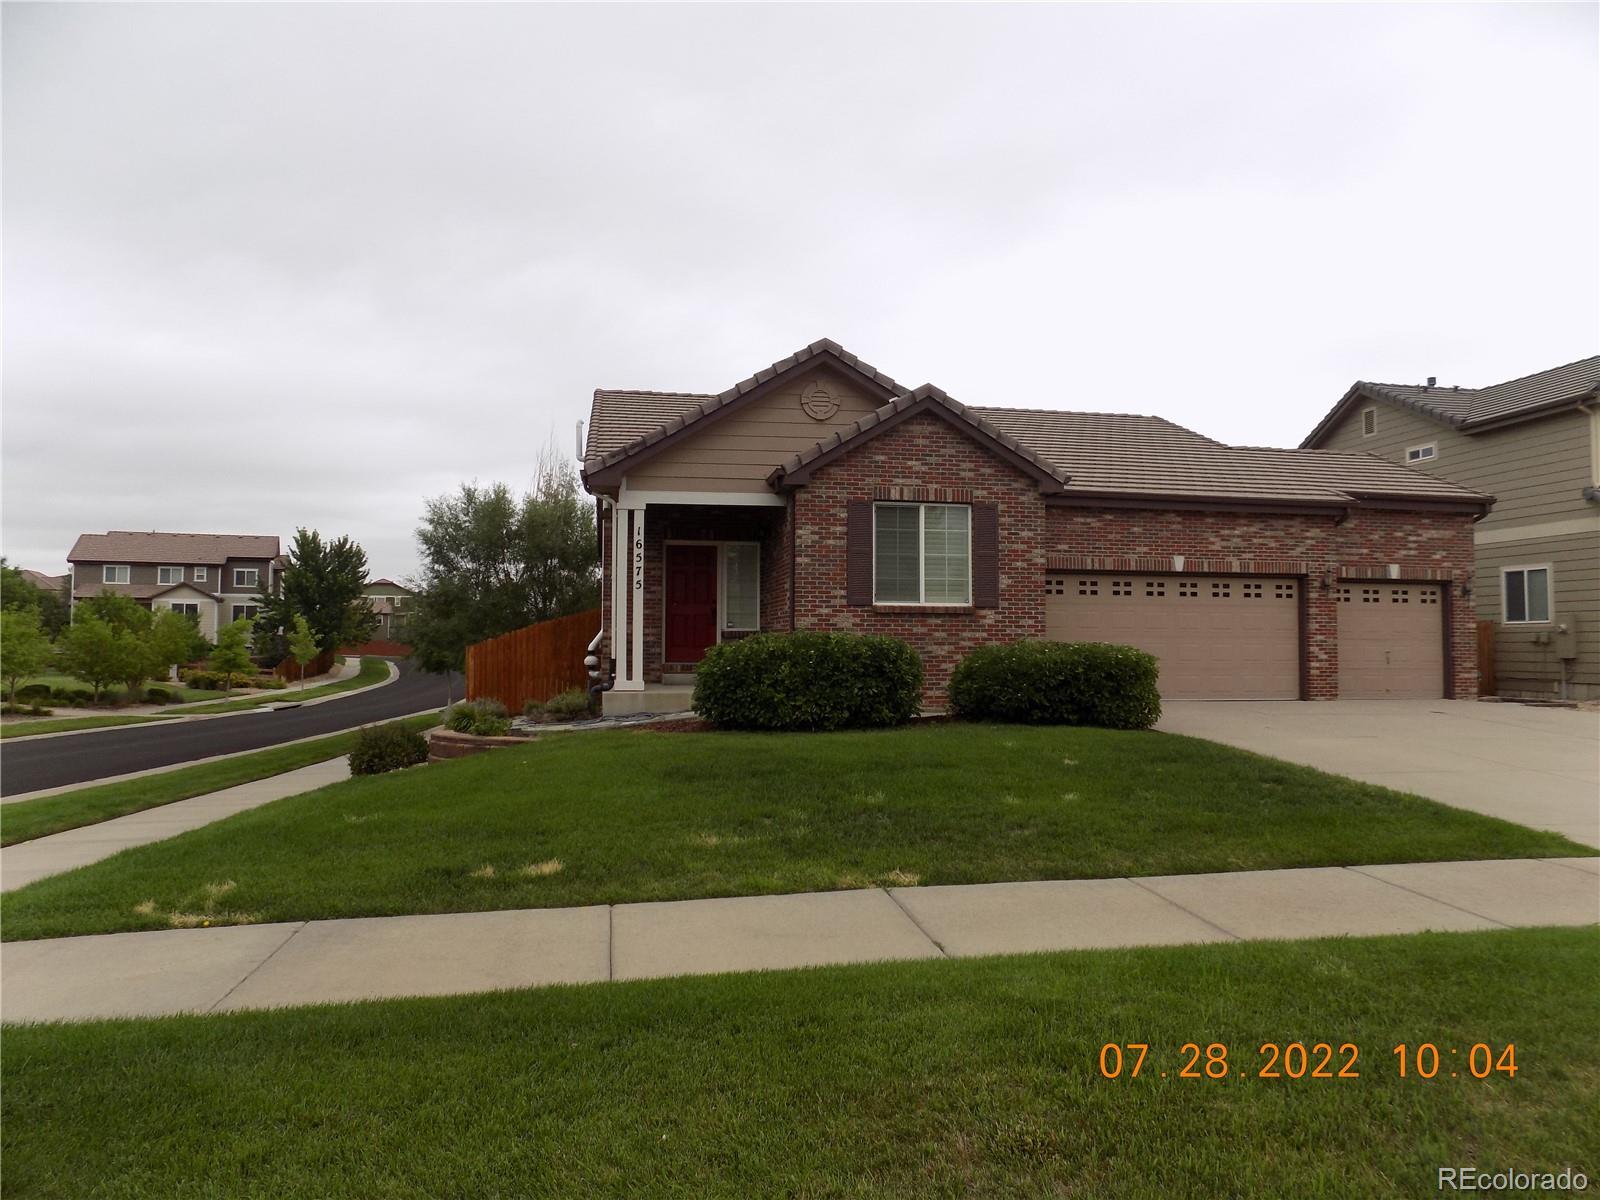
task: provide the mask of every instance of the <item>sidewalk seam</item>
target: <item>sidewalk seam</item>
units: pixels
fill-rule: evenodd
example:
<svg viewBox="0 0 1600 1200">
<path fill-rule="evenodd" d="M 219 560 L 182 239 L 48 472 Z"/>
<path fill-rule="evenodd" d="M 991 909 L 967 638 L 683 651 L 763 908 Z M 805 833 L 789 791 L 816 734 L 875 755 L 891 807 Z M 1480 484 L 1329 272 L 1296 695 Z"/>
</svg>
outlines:
<svg viewBox="0 0 1600 1200">
<path fill-rule="evenodd" d="M 1342 869 L 1410 893 L 1491 923 L 1501 928 L 1516 928 L 1517 926 L 1509 924 L 1483 914 L 1386 878 L 1363 871 L 1357 866 L 1347 866 Z M 1528 860 L 1483 860 L 1487 861 L 1530 861 Z M 1397 864 L 1401 865 L 1430 865 L 1428 864 Z"/>
<path fill-rule="evenodd" d="M 614 920 L 615 904 L 607 904 L 608 919 L 607 948 L 608 959 L 607 966 L 607 981 L 615 981 L 614 964 Z"/>
<path fill-rule="evenodd" d="M 1248 940 L 1165 895 L 1148 886 L 1135 877 L 1122 877 L 1158 899 L 1216 930 L 1234 941 Z"/>
<path fill-rule="evenodd" d="M 894 903 L 920 933 L 936 948 L 941 956 L 946 958 L 950 957 L 943 944 L 931 935 L 928 931 L 890 889 L 880 888 L 883 893 Z"/>
<path fill-rule="evenodd" d="M 1539 859 L 1531 861 L 1537 861 L 1548 865 L 1570 870 L 1578 873 L 1594 877 L 1594 873 L 1587 871 L 1580 867 L 1573 866 L 1568 863 L 1549 859 Z"/>
<path fill-rule="evenodd" d="M 209 1014 L 249 980 L 311 922 L 301 920 L 286 938 L 211 1005 L 205 1011 Z"/>
</svg>

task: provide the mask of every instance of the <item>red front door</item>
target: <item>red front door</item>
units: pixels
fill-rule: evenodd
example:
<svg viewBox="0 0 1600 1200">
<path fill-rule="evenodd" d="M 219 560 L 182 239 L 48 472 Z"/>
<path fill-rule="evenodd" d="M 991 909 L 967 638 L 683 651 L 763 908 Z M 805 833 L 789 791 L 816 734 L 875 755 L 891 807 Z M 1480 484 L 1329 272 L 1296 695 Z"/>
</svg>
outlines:
<svg viewBox="0 0 1600 1200">
<path fill-rule="evenodd" d="M 669 545 L 665 547 L 666 588 L 665 593 L 665 660 L 669 663 L 695 663 L 702 658 L 706 648 L 716 641 L 717 627 L 716 597 L 717 589 L 717 551 L 715 546 Z"/>
</svg>

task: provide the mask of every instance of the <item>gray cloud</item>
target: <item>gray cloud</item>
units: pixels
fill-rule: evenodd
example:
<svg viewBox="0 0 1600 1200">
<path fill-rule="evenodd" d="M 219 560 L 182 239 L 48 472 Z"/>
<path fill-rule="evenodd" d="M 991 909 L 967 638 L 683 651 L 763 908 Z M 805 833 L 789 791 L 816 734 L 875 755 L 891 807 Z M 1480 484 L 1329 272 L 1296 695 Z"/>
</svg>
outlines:
<svg viewBox="0 0 1600 1200">
<path fill-rule="evenodd" d="M 716 389 L 819 336 L 832 336 L 910 384 L 930 380 L 970 402 L 1158 413 L 1230 441 L 1293 445 L 1355 377 L 1488 383 L 1594 351 L 1597 176 L 1593 7 L 966 7 L 6 6 L 4 12 L 4 551 L 29 566 L 56 566 L 77 532 L 118 527 L 289 533 L 301 523 L 358 537 L 381 574 L 408 574 L 421 501 L 471 477 L 525 483 L 546 439 L 566 449 L 595 385 Z"/>
</svg>

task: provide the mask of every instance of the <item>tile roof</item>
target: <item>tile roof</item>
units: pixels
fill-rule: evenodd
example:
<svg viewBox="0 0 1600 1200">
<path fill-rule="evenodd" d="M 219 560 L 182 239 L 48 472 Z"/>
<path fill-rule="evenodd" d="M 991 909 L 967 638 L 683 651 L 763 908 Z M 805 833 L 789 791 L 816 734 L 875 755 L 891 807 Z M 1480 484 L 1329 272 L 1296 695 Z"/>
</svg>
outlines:
<svg viewBox="0 0 1600 1200">
<path fill-rule="evenodd" d="M 1354 384 L 1301 445 L 1311 447 L 1360 397 L 1379 398 L 1421 413 L 1466 432 L 1511 421 L 1526 419 L 1594 397 L 1600 389 L 1600 356 L 1593 356 L 1483 388 L 1430 385 L 1393 384 L 1363 381 Z"/>
<path fill-rule="evenodd" d="M 29 569 L 21 569 L 20 573 L 25 580 L 37 587 L 49 591 L 59 590 L 71 575 L 51 575 Z"/>
<path fill-rule="evenodd" d="M 253 559 L 276 559 L 280 552 L 280 541 L 276 535 L 229 535 L 118 531 L 102 534 L 81 534 L 67 557 L 69 562 L 96 562 L 183 565 L 220 565 L 230 558 Z"/>
<path fill-rule="evenodd" d="M 1229 446 L 1163 419 L 1151 416 L 963 405 L 930 384 L 911 392 L 828 341 L 820 342 L 720 394 L 597 390 L 584 466 L 586 474 L 617 462 L 706 416 L 759 383 L 821 351 L 834 353 L 869 372 L 895 394 L 894 400 L 778 465 L 768 481 L 775 484 L 789 476 L 799 483 L 821 459 L 834 457 L 845 443 L 901 416 L 914 405 L 932 403 L 987 437 L 1046 482 L 1045 491 L 1065 497 L 1119 496 L 1343 506 L 1365 497 L 1479 504 L 1492 499 L 1427 473 L 1368 454 Z"/>
<path fill-rule="evenodd" d="M 75 600 L 99 595 L 103 592 L 128 596 L 136 600 L 148 600 L 179 589 L 189 589 L 214 600 L 220 598 L 219 594 L 189 582 L 173 584 L 108 584 L 95 580 L 86 584 L 83 589 L 74 593 Z"/>
<path fill-rule="evenodd" d="M 898 396 L 910 391 L 830 339 L 819 339 L 717 394 L 599 389 L 595 392 L 584 462 L 584 473 L 602 470 L 716 412 L 758 386 L 812 358 L 828 355 Z"/>
</svg>

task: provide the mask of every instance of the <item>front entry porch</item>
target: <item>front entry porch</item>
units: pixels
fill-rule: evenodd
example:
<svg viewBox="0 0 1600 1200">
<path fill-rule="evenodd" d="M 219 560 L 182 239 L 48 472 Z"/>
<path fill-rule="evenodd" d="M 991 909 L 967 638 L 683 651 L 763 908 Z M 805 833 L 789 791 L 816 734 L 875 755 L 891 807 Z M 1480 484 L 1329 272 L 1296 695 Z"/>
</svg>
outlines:
<svg viewBox="0 0 1600 1200">
<path fill-rule="evenodd" d="M 612 686 L 602 700 L 606 715 L 686 711 L 690 706 L 694 670 L 710 646 L 760 631 L 788 629 L 786 538 L 788 510 L 785 500 L 769 493 L 716 493 L 703 495 L 631 493 L 624 487 L 603 528 L 603 607 Z M 611 551 L 614 546 L 624 547 L 618 571 Z"/>
</svg>

